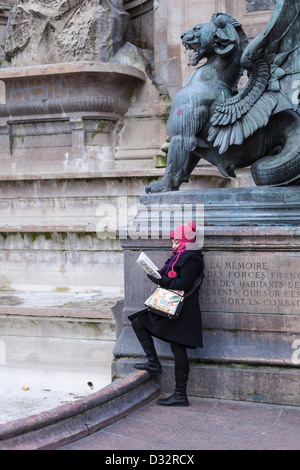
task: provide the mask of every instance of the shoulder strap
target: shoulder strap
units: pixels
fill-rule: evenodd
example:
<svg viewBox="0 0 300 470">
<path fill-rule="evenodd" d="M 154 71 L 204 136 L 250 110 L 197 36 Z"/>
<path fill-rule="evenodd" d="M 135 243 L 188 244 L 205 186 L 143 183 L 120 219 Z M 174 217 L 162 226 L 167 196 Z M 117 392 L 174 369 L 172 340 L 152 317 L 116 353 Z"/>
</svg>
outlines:
<svg viewBox="0 0 300 470">
<path fill-rule="evenodd" d="M 187 292 L 184 296 L 186 298 L 192 295 L 201 285 L 203 281 L 204 277 L 204 273 L 202 272 L 201 274 L 196 280 L 191 290 Z"/>
</svg>

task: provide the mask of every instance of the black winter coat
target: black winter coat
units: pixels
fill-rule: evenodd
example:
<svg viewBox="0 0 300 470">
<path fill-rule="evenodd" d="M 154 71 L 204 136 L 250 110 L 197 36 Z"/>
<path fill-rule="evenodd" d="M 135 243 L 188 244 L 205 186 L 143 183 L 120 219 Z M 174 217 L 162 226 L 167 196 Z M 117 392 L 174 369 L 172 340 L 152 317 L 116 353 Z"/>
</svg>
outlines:
<svg viewBox="0 0 300 470">
<path fill-rule="evenodd" d="M 199 303 L 199 288 L 191 296 L 186 299 L 178 320 L 169 320 L 169 319 L 150 312 L 146 309 L 129 316 L 128 318 L 132 321 L 135 317 L 139 316 L 144 326 L 153 336 L 168 342 L 175 342 L 184 345 L 189 348 L 203 347 L 201 313 Z M 159 280 L 159 285 L 164 288 L 168 288 L 174 290 L 183 290 L 187 292 L 192 289 L 195 281 L 203 271 L 204 267 L 203 256 L 200 250 L 188 250 L 180 256 L 174 267 L 177 274 L 177 278 L 171 279 L 167 275 L 163 275 L 161 280 Z"/>
</svg>

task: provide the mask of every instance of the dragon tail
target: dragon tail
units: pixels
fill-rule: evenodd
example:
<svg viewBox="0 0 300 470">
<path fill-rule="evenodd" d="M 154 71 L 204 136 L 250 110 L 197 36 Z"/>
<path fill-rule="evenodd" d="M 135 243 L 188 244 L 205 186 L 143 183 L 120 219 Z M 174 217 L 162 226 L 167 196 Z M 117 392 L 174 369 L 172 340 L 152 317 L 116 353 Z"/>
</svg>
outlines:
<svg viewBox="0 0 300 470">
<path fill-rule="evenodd" d="M 270 154 L 256 161 L 251 167 L 252 176 L 257 186 L 267 185 L 280 186 L 295 186 L 300 184 L 300 117 L 295 112 L 288 128 L 285 128 L 285 134 L 284 143 L 277 153 Z M 292 112 L 288 111 L 290 117 Z"/>
</svg>

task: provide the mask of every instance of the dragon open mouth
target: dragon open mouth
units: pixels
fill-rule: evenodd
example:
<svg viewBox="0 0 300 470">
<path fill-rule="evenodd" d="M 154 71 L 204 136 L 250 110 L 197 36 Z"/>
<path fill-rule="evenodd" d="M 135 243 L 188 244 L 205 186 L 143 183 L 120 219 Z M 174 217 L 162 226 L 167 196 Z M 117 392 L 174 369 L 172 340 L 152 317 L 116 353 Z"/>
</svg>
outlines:
<svg viewBox="0 0 300 470">
<path fill-rule="evenodd" d="M 198 62 L 198 45 L 196 44 L 191 44 L 185 43 L 183 44 L 188 54 L 188 57 L 191 64 Z"/>
</svg>

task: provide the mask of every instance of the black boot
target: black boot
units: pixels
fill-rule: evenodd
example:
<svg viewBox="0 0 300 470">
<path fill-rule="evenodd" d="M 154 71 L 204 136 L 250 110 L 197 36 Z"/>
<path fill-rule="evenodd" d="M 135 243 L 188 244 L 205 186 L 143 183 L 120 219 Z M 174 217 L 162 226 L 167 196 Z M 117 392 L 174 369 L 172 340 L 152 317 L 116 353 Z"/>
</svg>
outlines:
<svg viewBox="0 0 300 470">
<path fill-rule="evenodd" d="M 159 399 L 157 402 L 158 405 L 165 406 L 189 406 L 189 402 L 186 393 L 187 384 L 188 380 L 188 375 L 186 372 L 175 369 L 175 390 L 173 394 L 169 397 L 165 399 Z"/>
<path fill-rule="evenodd" d="M 148 360 L 148 362 L 144 363 L 138 363 L 134 364 L 134 367 L 139 370 L 145 370 L 152 374 L 153 375 L 160 375 L 162 372 L 162 368 L 160 363 L 153 343 L 152 338 L 150 339 L 152 340 L 140 342 L 141 345 L 145 353 Z"/>
</svg>

